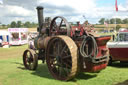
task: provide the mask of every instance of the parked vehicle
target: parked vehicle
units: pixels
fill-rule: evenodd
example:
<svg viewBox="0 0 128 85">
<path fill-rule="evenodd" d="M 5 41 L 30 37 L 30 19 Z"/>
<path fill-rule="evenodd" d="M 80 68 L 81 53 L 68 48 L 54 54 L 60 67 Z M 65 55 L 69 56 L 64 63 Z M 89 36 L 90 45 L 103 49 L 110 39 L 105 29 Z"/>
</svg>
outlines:
<svg viewBox="0 0 128 85">
<path fill-rule="evenodd" d="M 127 57 L 128 53 L 128 29 L 122 28 L 121 28 L 117 34 L 115 35 L 117 36 L 113 35 L 113 41 L 112 42 L 108 42 L 107 45 L 109 49 L 110 56 L 109 60 L 109 64 L 111 65 L 113 61 L 128 62 L 128 55 Z"/>
</svg>

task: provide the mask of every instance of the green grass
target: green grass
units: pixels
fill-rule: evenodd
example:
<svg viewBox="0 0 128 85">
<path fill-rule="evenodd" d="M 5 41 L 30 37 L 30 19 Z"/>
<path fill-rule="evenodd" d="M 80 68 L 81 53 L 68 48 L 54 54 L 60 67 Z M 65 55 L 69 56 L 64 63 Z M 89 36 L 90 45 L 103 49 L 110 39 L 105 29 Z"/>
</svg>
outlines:
<svg viewBox="0 0 128 85">
<path fill-rule="evenodd" d="M 118 62 L 113 64 L 113 66 L 109 66 L 104 70 L 103 70 L 99 73 L 89 73 L 85 72 L 83 73 L 79 73 L 74 79 L 67 82 L 56 80 L 51 76 L 49 72 L 46 64 L 42 64 L 40 60 L 38 67 L 36 71 L 30 71 L 25 69 L 22 62 L 22 55 L 23 51 L 27 48 L 27 45 L 23 45 L 25 46 L 16 46 L 9 48 L 0 48 L 0 85 L 117 85 L 128 85 L 128 65 L 126 66 L 121 66 Z M 127 84 L 122 84 L 122 83 L 126 83 Z"/>
</svg>

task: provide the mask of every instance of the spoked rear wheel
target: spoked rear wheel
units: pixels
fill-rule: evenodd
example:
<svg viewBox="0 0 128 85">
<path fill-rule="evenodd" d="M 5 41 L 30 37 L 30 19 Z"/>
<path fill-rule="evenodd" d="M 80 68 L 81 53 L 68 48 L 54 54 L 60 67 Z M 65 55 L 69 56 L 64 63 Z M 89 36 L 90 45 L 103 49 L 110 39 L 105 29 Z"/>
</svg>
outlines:
<svg viewBox="0 0 128 85">
<path fill-rule="evenodd" d="M 46 52 L 47 52 L 46 55 L 46 60 L 48 67 L 49 70 L 52 75 L 55 79 L 62 80 L 67 80 L 71 79 L 76 75 L 77 69 L 77 47 L 73 40 L 70 37 L 66 36 L 57 36 L 55 37 L 54 37 L 49 41 L 48 46 Z"/>
<path fill-rule="evenodd" d="M 38 59 L 37 55 L 34 50 L 28 49 L 24 51 L 23 58 L 23 62 L 26 69 L 32 70 L 36 70 L 36 69 L 38 65 Z"/>
</svg>

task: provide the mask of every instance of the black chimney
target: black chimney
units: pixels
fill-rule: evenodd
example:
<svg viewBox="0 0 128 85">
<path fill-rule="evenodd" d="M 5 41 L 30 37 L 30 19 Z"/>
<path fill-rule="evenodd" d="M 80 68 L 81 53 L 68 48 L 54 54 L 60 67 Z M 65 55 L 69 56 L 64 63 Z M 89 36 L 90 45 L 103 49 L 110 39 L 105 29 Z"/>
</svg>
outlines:
<svg viewBox="0 0 128 85">
<path fill-rule="evenodd" d="M 38 18 L 39 29 L 38 30 L 40 34 L 41 32 L 41 30 L 43 27 L 44 22 L 43 11 L 44 8 L 41 6 L 37 6 L 37 10 Z"/>
</svg>

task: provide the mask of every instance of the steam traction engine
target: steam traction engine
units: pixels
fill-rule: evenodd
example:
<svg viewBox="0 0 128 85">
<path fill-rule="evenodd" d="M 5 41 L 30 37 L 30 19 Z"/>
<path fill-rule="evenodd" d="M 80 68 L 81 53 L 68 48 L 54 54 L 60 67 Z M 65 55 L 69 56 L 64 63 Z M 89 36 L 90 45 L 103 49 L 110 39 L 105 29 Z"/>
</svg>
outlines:
<svg viewBox="0 0 128 85">
<path fill-rule="evenodd" d="M 108 49 L 107 50 L 106 45 L 107 41 L 111 38 L 108 36 L 95 36 L 90 28 L 90 31 L 88 27 L 86 30 L 86 26 L 78 24 L 75 26 L 71 26 L 64 17 L 58 16 L 52 19 L 51 21 L 51 23 L 49 17 L 44 23 L 43 12 L 43 7 L 39 6 L 37 8 L 39 25 L 38 29 L 39 35 L 34 40 L 34 48 L 25 50 L 23 56 L 23 61 L 25 68 L 30 70 L 34 70 L 36 69 L 38 64 L 38 60 L 42 60 L 44 63 L 46 59 L 46 61 L 49 71 L 54 78 L 60 80 L 68 80 L 73 78 L 79 72 L 94 72 L 99 71 L 103 69 L 107 66 L 108 61 L 108 57 L 107 53 Z"/>
</svg>

